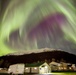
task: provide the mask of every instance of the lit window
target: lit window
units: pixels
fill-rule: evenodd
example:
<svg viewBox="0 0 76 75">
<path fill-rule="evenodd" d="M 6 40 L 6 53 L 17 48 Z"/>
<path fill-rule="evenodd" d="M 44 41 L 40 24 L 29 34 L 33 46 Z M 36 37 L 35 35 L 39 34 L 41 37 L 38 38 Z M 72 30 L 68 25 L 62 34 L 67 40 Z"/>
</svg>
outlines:
<svg viewBox="0 0 76 75">
<path fill-rule="evenodd" d="M 48 68 L 46 65 L 45 68 Z"/>
<path fill-rule="evenodd" d="M 70 70 L 73 68 L 69 67 Z"/>
<path fill-rule="evenodd" d="M 63 67 L 60 68 L 63 70 Z"/>
<path fill-rule="evenodd" d="M 27 67 L 26 69 L 28 69 Z"/>
<path fill-rule="evenodd" d="M 64 71 L 65 70 L 68 68 L 64 67 Z"/>
<path fill-rule="evenodd" d="M 61 70 L 61 67 L 59 67 L 59 70 Z"/>
<path fill-rule="evenodd" d="M 33 69 L 38 69 L 36 67 Z"/>
<path fill-rule="evenodd" d="M 11 70 L 10 68 L 9 71 Z"/>
</svg>

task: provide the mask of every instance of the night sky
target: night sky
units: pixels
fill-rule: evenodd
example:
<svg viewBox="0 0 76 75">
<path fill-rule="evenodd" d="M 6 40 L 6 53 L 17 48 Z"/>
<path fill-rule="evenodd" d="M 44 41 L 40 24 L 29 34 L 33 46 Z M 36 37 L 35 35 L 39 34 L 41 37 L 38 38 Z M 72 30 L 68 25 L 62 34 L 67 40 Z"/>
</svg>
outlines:
<svg viewBox="0 0 76 75">
<path fill-rule="evenodd" d="M 72 53 L 76 55 L 76 4 L 76 0 L 0 0 L 0 56 L 17 51 L 32 51 L 32 50 L 36 51 L 37 49 L 46 48 L 60 49 L 61 50 Z"/>
</svg>

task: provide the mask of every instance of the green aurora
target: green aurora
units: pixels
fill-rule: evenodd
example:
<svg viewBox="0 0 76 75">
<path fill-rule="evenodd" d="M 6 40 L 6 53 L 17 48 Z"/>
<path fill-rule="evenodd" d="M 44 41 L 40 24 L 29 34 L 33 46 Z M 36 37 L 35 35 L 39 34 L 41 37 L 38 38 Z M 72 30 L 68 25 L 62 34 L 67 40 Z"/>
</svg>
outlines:
<svg viewBox="0 0 76 75">
<path fill-rule="evenodd" d="M 28 38 L 27 40 L 27 36 L 29 32 L 30 30 L 31 32 L 31 29 L 35 28 L 40 21 L 44 18 L 50 14 L 58 12 L 64 14 L 66 18 L 66 19 L 65 23 L 62 23 L 61 28 L 62 32 L 63 30 L 64 36 L 63 36 L 66 40 L 70 41 L 76 45 L 76 9 L 74 5 L 73 4 L 72 0 L 22 0 L 24 1 L 18 0 L 11 0 L 8 5 L 6 9 L 5 10 L 4 15 L 3 13 L 3 18 L 0 19 L 2 19 L 0 27 L 0 56 L 5 55 L 9 53 L 11 53 L 17 51 L 19 51 L 15 48 L 9 47 L 9 45 L 5 43 L 6 39 L 8 43 L 9 42 L 9 38 L 11 33 L 17 30 L 19 30 L 19 37 L 21 38 L 23 35 L 23 30 L 25 26 L 25 31 L 26 45 L 25 43 L 26 47 L 25 45 L 26 48 L 24 49 L 29 50 L 34 49 L 38 49 L 37 40 L 38 39 L 34 39 L 32 43 L 30 43 L 29 42 Z M 34 21 L 30 21 L 31 16 L 32 14 L 37 16 L 34 16 L 38 18 L 34 19 Z M 31 23 L 31 25 L 28 31 L 27 30 L 27 24 L 30 23 Z M 46 40 L 49 41 L 49 37 L 47 35 Z M 32 17 L 34 17 L 33 15 Z M 32 45 L 30 44 L 34 44 Z M 32 46 L 32 48 L 30 47 Z"/>
</svg>

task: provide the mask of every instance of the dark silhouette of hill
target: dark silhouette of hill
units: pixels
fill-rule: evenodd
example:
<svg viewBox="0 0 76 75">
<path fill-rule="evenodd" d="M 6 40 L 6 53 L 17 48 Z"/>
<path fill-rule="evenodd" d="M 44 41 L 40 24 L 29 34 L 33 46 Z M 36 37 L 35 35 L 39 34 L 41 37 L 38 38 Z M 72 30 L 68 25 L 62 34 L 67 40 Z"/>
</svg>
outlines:
<svg viewBox="0 0 76 75">
<path fill-rule="evenodd" d="M 21 55 L 8 55 L 0 57 L 0 60 L 3 60 L 3 64 L 2 62 L 1 67 L 5 67 L 7 63 L 7 65 L 18 63 L 31 63 L 39 61 L 45 61 L 45 59 L 48 60 L 50 60 L 51 62 L 52 58 L 56 58 L 54 59 L 61 61 L 59 60 L 63 59 L 68 63 L 72 63 L 76 64 L 76 55 L 71 54 L 63 51 L 59 51 L 56 50 L 52 51 L 46 51 L 38 53 L 34 53 Z"/>
</svg>

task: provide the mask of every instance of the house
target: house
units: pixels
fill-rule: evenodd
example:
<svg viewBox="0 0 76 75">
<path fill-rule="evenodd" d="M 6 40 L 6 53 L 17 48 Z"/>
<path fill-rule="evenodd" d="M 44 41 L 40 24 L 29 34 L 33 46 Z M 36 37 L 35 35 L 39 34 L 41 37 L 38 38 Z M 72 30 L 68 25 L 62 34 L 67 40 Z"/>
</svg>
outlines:
<svg viewBox="0 0 76 75">
<path fill-rule="evenodd" d="M 58 65 L 60 64 L 56 63 L 58 62 L 52 61 L 49 65 L 52 71 L 57 71 L 58 69 Z"/>
<path fill-rule="evenodd" d="M 14 64 L 9 66 L 8 73 L 11 74 L 24 74 L 24 70 L 25 66 L 22 62 L 22 64 Z"/>
<path fill-rule="evenodd" d="M 53 61 L 49 64 L 50 66 L 52 71 L 63 71 L 64 69 L 64 71 L 68 70 L 68 64 L 64 62 L 56 63 L 58 62 Z"/>
<path fill-rule="evenodd" d="M 68 68 L 68 67 L 67 63 L 63 62 L 59 63 L 61 64 L 62 70 L 67 70 Z"/>
<path fill-rule="evenodd" d="M 0 68 L 0 73 L 7 73 L 7 68 Z"/>
<path fill-rule="evenodd" d="M 39 63 L 27 64 L 25 66 L 25 73 L 32 73 L 41 74 L 45 74 L 46 72 L 46 74 L 51 72 L 51 70 L 49 66 L 46 62 L 37 62 Z"/>
<path fill-rule="evenodd" d="M 76 71 L 76 67 L 75 64 L 71 64 L 73 65 L 71 66 L 74 71 Z"/>
</svg>

